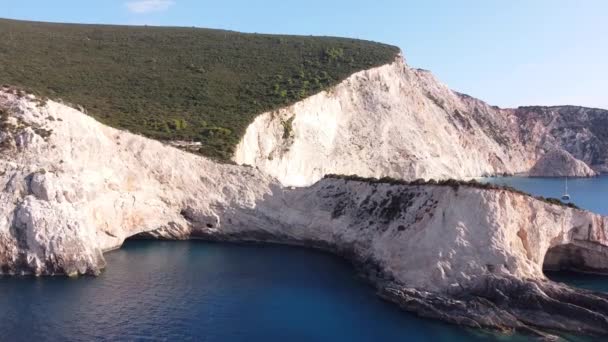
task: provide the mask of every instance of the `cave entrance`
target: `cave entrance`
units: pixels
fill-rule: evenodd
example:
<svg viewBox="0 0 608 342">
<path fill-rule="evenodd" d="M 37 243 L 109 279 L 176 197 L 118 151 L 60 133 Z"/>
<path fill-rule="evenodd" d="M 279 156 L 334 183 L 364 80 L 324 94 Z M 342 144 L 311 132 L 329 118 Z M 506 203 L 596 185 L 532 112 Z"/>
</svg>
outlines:
<svg viewBox="0 0 608 342">
<path fill-rule="evenodd" d="M 582 271 L 586 268 L 584 259 L 582 249 L 572 244 L 565 244 L 552 247 L 546 253 L 543 265 L 543 271 L 556 272 L 564 271 L 573 272 L 578 272 Z"/>
<path fill-rule="evenodd" d="M 544 272 L 575 272 L 608 274 L 608 249 L 604 246 L 593 243 L 571 243 L 555 246 L 549 249 L 546 254 L 543 265 Z"/>
</svg>

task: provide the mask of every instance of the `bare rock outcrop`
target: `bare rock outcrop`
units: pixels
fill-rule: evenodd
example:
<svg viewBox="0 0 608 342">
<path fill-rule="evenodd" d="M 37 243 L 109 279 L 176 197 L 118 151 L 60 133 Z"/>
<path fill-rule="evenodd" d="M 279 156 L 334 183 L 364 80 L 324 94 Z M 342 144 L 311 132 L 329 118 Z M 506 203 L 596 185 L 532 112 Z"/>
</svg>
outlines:
<svg viewBox="0 0 608 342">
<path fill-rule="evenodd" d="M 568 152 L 564 150 L 557 150 L 557 149 L 546 153 L 539 159 L 529 173 L 530 176 L 537 177 L 591 177 L 599 175 L 593 169 L 584 162 L 575 158 Z"/>
<path fill-rule="evenodd" d="M 283 187 L 278 181 L 255 168 L 220 164 L 143 137 L 107 127 L 78 111 L 52 101 L 43 103 L 5 91 L 0 94 L 4 130 L 0 142 L 0 270 L 2 274 L 98 274 L 106 265 L 102 253 L 121 246 L 125 239 L 133 236 L 172 239 L 202 238 L 211 240 L 272 242 L 296 244 L 325 249 L 344 256 L 358 265 L 384 297 L 417 314 L 467 326 L 509 330 L 516 329 L 542 335 L 554 330 L 601 335 L 608 334 L 608 303 L 605 295 L 571 288 L 547 280 L 542 271 L 547 252 L 566 245 L 581 251 L 571 267 L 583 269 L 608 269 L 608 259 L 599 256 L 608 251 L 608 219 L 592 213 L 543 201 L 506 189 L 454 183 L 437 184 L 393 182 L 327 177 L 309 187 L 293 189 Z M 570 253 L 554 253 L 550 258 L 554 265 Z"/>
<path fill-rule="evenodd" d="M 238 163 L 256 166 L 280 180 L 285 185 L 305 186 L 316 182 L 326 174 L 354 174 L 370 177 L 390 177 L 411 180 L 420 178 L 429 179 L 468 178 L 503 174 L 528 173 L 537 163 L 547 150 L 565 151 L 588 166 L 569 168 L 569 176 L 590 176 L 589 167 L 597 171 L 606 171 L 608 162 L 608 111 L 577 107 L 524 107 L 516 109 L 501 109 L 469 96 L 455 92 L 436 79 L 429 71 L 410 68 L 400 56 L 394 63 L 356 73 L 329 91 L 322 92 L 286 108 L 260 115 L 249 127 L 237 148 L 234 159 Z M 551 176 L 546 170 L 537 169 L 539 176 Z"/>
</svg>

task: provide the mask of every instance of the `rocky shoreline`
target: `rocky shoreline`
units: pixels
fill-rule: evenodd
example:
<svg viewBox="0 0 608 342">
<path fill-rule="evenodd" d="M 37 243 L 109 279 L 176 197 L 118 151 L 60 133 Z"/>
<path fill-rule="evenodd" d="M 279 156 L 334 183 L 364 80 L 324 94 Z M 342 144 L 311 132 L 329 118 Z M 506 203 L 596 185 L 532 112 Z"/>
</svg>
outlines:
<svg viewBox="0 0 608 342">
<path fill-rule="evenodd" d="M 102 253 L 120 247 L 127 238 L 138 237 L 176 240 L 194 238 L 225 241 L 260 241 L 295 244 L 327 250 L 351 260 L 376 285 L 382 297 L 420 315 L 466 326 L 511 331 L 537 332 L 540 336 L 553 330 L 575 333 L 604 335 L 608 333 L 606 296 L 553 283 L 542 274 L 545 257 L 550 250 L 567 245 L 582 251 L 575 267 L 608 268 L 608 260 L 588 251 L 608 253 L 608 218 L 547 200 L 541 200 L 511 189 L 455 181 L 437 182 L 406 182 L 386 179 L 374 180 L 355 177 L 329 176 L 308 187 L 290 189 L 257 168 L 220 164 L 149 139 L 105 126 L 76 110 L 52 101 L 41 103 L 30 97 L 0 91 L 0 108 L 4 109 L 0 165 L 0 268 L 1 274 L 66 275 L 96 275 L 107 266 Z"/>
<path fill-rule="evenodd" d="M 548 280 L 530 280 L 490 275 L 481 277 L 466 287 L 459 286 L 444 294 L 424 291 L 401 284 L 391 275 L 386 273 L 379 262 L 361 257 L 352 249 L 328 244 L 322 241 L 298 241 L 269 235 L 265 232 L 223 235 L 198 231 L 193 233 L 188 239 L 210 242 L 244 244 L 274 244 L 308 248 L 335 255 L 351 263 L 359 276 L 375 288 L 379 297 L 423 318 L 443 320 L 448 323 L 474 329 L 481 329 L 506 334 L 519 333 L 539 338 L 543 340 L 559 340 L 559 333 L 574 333 L 592 336 L 608 336 L 608 294 L 578 289 Z M 158 235 L 145 233 L 131 238 L 150 240 L 165 239 Z"/>
<path fill-rule="evenodd" d="M 380 296 L 399 305 L 403 309 L 414 312 L 423 317 L 437 319 L 466 327 L 488 329 L 508 333 L 515 331 L 540 337 L 544 339 L 558 340 L 560 333 L 565 333 L 595 336 L 608 336 L 608 297 L 603 293 L 574 289 L 566 285 L 550 281 L 524 280 L 511 277 L 498 277 L 490 276 L 480 280 L 472 287 L 460 289 L 454 294 L 444 295 L 396 286 L 389 286 L 380 291 Z"/>
</svg>

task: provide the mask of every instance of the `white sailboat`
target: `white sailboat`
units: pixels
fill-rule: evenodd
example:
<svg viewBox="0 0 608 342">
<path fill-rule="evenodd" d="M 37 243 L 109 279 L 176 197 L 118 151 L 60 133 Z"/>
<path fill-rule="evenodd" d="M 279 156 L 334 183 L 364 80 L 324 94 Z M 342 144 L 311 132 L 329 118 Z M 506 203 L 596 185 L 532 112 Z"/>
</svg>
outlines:
<svg viewBox="0 0 608 342">
<path fill-rule="evenodd" d="M 571 197 L 568 192 L 568 177 L 566 177 L 565 184 L 565 191 L 562 197 L 560 198 L 564 201 L 570 201 Z"/>
</svg>

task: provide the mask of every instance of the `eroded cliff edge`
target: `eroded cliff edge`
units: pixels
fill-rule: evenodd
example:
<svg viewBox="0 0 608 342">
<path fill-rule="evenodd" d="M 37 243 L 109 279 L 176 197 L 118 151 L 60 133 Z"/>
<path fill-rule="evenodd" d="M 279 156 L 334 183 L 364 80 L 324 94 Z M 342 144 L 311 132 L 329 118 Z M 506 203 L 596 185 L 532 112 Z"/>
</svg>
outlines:
<svg viewBox="0 0 608 342">
<path fill-rule="evenodd" d="M 591 213 L 548 203 L 506 189 L 485 189 L 472 186 L 389 183 L 328 177 L 308 188 L 293 189 L 282 187 L 277 180 L 254 168 L 219 164 L 142 137 L 107 127 L 78 111 L 52 101 L 44 102 L 4 90 L 0 94 L 2 121 L 0 171 L 1 190 L 0 195 L 0 269 L 3 274 L 96 274 L 106 267 L 102 252 L 120 247 L 126 238 L 136 235 L 170 239 L 198 238 L 234 241 L 265 241 L 297 244 L 326 249 L 345 256 L 360 266 L 372 280 L 382 296 L 418 314 L 469 326 L 521 330 L 551 329 L 600 334 L 608 333 L 608 300 L 606 295 L 571 288 L 548 281 L 542 272 L 545 256 L 552 247 L 563 245 L 583 251 L 585 256 L 575 267 L 588 270 L 607 270 L 608 219 Z"/>
<path fill-rule="evenodd" d="M 534 175 L 543 176 L 561 175 L 574 176 L 591 176 L 606 171 L 608 163 L 608 138 L 604 132 L 608 127 L 608 111 L 570 106 L 556 107 L 523 107 L 516 109 L 501 109 L 466 95 L 452 91 L 427 71 L 409 67 L 400 55 L 393 63 L 357 73 L 329 91 L 322 92 L 284 109 L 260 115 L 249 127 L 237 148 L 234 160 L 238 163 L 256 166 L 279 179 L 285 185 L 303 186 L 312 184 L 327 174 L 355 174 L 371 177 L 391 177 L 409 180 L 420 178 L 429 179 L 465 178 L 504 174 L 527 173 L 534 169 Z M 555 152 L 570 155 L 562 164 L 551 163 L 546 161 L 555 156 Z"/>
</svg>

